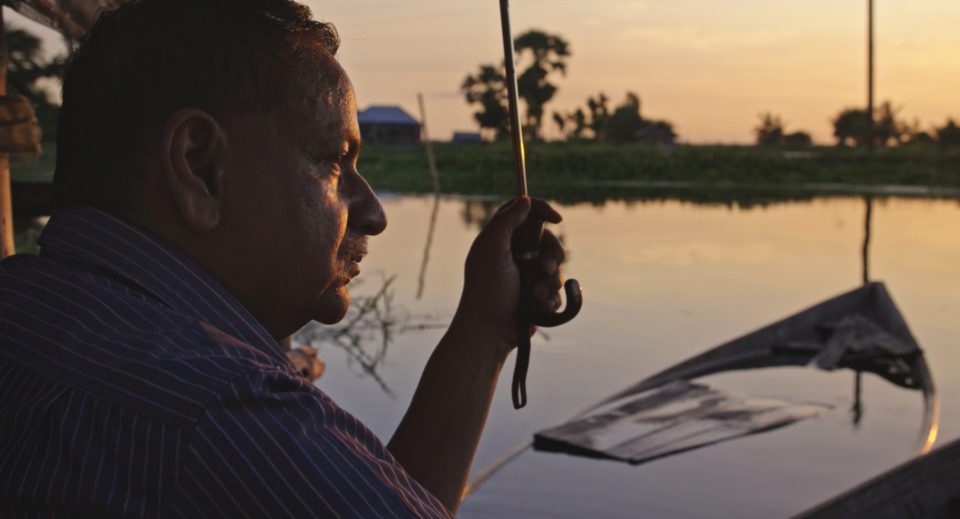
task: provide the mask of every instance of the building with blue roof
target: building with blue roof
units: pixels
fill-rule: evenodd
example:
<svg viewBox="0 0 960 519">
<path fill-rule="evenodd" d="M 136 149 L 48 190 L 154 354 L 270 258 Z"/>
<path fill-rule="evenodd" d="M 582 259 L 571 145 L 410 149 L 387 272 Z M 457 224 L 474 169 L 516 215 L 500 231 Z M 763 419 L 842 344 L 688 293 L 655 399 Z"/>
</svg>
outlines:
<svg viewBox="0 0 960 519">
<path fill-rule="evenodd" d="M 378 105 L 373 105 L 364 110 L 358 112 L 358 120 L 362 138 L 365 143 L 378 144 L 416 144 L 420 142 L 421 127 L 419 122 L 398 106 Z"/>
</svg>

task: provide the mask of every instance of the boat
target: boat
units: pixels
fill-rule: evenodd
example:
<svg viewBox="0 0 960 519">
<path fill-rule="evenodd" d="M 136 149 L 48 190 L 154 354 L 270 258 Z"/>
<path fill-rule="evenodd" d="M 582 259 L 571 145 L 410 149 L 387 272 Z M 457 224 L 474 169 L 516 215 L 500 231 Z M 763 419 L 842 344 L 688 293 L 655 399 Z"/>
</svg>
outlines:
<svg viewBox="0 0 960 519">
<path fill-rule="evenodd" d="M 538 450 L 620 460 L 636 464 L 752 434 L 767 432 L 823 414 L 830 406 L 802 400 L 760 399 L 711 387 L 695 380 L 715 373 L 789 366 L 803 366 L 830 371 L 848 369 L 858 373 L 873 373 L 896 385 L 923 394 L 924 412 L 916 447 L 916 453 L 928 453 L 936 437 L 939 408 L 934 384 L 922 351 L 883 283 L 871 282 L 702 353 L 650 376 L 610 396 L 565 423 L 537 432 L 532 446 Z"/>
</svg>

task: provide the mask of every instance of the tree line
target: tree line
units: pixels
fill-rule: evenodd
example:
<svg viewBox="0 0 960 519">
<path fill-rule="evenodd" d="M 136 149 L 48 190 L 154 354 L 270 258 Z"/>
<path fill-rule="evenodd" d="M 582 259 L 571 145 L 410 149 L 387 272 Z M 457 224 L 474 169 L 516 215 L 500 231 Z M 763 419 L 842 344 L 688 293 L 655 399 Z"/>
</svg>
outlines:
<svg viewBox="0 0 960 519">
<path fill-rule="evenodd" d="M 944 148 L 960 147 L 960 128 L 954 119 L 948 118 L 943 126 L 924 129 L 919 121 L 907 122 L 899 116 L 900 109 L 894 106 L 892 102 L 886 101 L 874 109 L 872 128 L 868 109 L 854 107 L 841 110 L 831 121 L 834 130 L 833 135 L 838 147 L 869 147 L 872 139 L 874 147 L 884 147 L 905 145 L 918 146 L 930 146 L 937 145 Z M 780 146 L 795 147 L 812 146 L 812 141 L 808 132 L 801 131 L 787 133 L 782 118 L 777 115 L 768 112 L 760 114 L 760 122 L 754 129 L 755 141 L 758 146 Z"/>
<path fill-rule="evenodd" d="M 672 124 L 668 121 L 647 119 L 641 113 L 640 97 L 635 92 L 627 92 L 623 101 L 612 108 L 608 96 L 601 91 L 596 97 L 588 97 L 586 105 L 569 112 L 552 111 L 551 118 L 560 133 L 566 140 L 621 142 L 641 142 L 673 144 L 677 137 Z M 569 43 L 563 37 L 540 30 L 532 29 L 513 39 L 519 66 L 526 65 L 517 77 L 518 95 L 526 108 L 522 121 L 525 138 L 532 140 L 542 140 L 546 106 L 554 97 L 558 89 L 554 81 L 566 74 L 568 58 L 572 55 Z M 502 60 L 500 65 L 482 63 L 474 74 L 468 74 L 461 84 L 461 90 L 468 104 L 478 106 L 473 115 L 483 134 L 495 141 L 510 137 L 507 85 Z"/>
<path fill-rule="evenodd" d="M 584 106 L 566 112 L 554 111 L 549 116 L 562 138 L 575 141 L 638 142 L 673 144 L 678 138 L 672 122 L 647 118 L 642 115 L 640 97 L 634 92 L 627 91 L 621 103 L 612 106 L 609 97 L 603 92 L 587 98 Z M 514 38 L 514 44 L 520 72 L 517 78 L 519 96 L 525 109 L 521 122 L 525 137 L 530 140 L 542 140 L 547 111 L 546 106 L 555 96 L 559 88 L 556 82 L 567 74 L 567 61 L 572 54 L 569 42 L 561 36 L 536 29 L 532 29 Z M 901 145 L 938 145 L 945 148 L 960 147 L 960 128 L 954 119 L 948 119 L 943 126 L 924 130 L 919 122 L 907 123 L 899 117 L 899 110 L 888 100 L 874 109 L 872 131 L 868 111 L 862 108 L 844 108 L 831 121 L 837 147 L 868 147 L 871 143 L 878 147 Z M 475 73 L 467 75 L 459 87 L 469 105 L 477 107 L 473 115 L 483 135 L 492 141 L 509 138 L 509 119 L 507 86 L 502 62 L 481 64 Z M 802 130 L 787 131 L 783 119 L 778 115 L 768 112 L 760 114 L 760 122 L 754 127 L 755 143 L 759 146 L 805 147 L 814 145 L 810 133 Z"/>
</svg>

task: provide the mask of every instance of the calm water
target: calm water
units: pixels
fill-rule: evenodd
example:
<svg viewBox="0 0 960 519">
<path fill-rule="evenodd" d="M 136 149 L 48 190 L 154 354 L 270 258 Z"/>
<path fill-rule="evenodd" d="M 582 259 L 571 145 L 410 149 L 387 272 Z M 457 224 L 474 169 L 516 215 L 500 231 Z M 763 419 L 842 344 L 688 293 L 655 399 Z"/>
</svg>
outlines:
<svg viewBox="0 0 960 519">
<path fill-rule="evenodd" d="M 646 376 L 714 346 L 857 286 L 862 276 L 865 200 L 852 197 L 776 203 L 748 208 L 731 205 L 696 205 L 675 200 L 564 205 L 565 223 L 557 227 L 571 252 L 567 273 L 583 283 L 586 303 L 578 320 L 536 338 L 528 383 L 529 407 L 513 411 L 508 395 L 512 359 L 508 361 L 474 465 L 478 469 L 541 429 L 563 422 L 571 413 Z M 700 449 L 637 466 L 527 450 L 467 499 L 460 510 L 463 517 L 637 517 L 775 517 L 796 513 L 912 456 L 922 417 L 921 394 L 900 389 L 870 374 L 863 375 L 863 420 L 855 426 L 852 419 L 853 374 L 846 370 L 830 373 L 794 367 L 712 376 L 706 381 L 755 395 L 816 401 L 836 406 L 830 414 L 781 429 Z M 381 304 L 392 340 L 384 349 L 377 319 L 361 319 L 354 344 L 347 336 L 318 342 L 329 369 L 318 385 L 387 440 L 406 406 L 427 357 L 459 297 L 463 257 L 493 203 L 446 198 L 440 201 L 420 299 L 420 276 L 433 198 L 384 197 L 391 225 L 383 235 L 373 239 L 357 294 L 374 295 L 390 277 L 388 308 Z M 960 343 L 960 202 L 953 200 L 889 198 L 873 200 L 870 277 L 884 281 L 925 352 L 941 397 L 942 408 L 938 446 L 960 435 Z"/>
</svg>

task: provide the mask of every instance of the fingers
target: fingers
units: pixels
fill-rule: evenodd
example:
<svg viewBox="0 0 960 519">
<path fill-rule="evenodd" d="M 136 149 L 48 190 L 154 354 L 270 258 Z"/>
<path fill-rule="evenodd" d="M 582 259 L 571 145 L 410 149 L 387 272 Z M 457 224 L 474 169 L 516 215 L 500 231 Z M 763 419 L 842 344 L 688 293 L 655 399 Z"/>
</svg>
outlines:
<svg viewBox="0 0 960 519">
<path fill-rule="evenodd" d="M 490 225 L 505 227 L 508 231 L 514 230 L 524 223 L 528 218 L 532 218 L 555 224 L 562 222 L 562 216 L 545 201 L 541 199 L 524 196 L 510 200 L 502 205 L 495 213 L 491 220 Z"/>
<path fill-rule="evenodd" d="M 540 262 L 541 275 L 534 284 L 533 289 L 534 302 L 540 312 L 551 313 L 560 308 L 561 304 L 559 292 L 562 287 L 563 279 L 560 267 L 566 258 L 561 241 L 551 232 L 545 229 L 542 239 Z"/>
<path fill-rule="evenodd" d="M 562 216 L 545 201 L 537 198 L 532 199 L 531 216 L 533 217 L 547 222 L 556 224 L 562 222 Z"/>
<path fill-rule="evenodd" d="M 560 268 L 566 257 L 562 243 L 553 232 L 543 229 L 536 273 L 532 286 L 533 303 L 540 313 L 554 313 L 561 305 L 560 291 L 562 287 L 563 279 Z M 498 209 L 491 220 L 485 233 L 495 241 L 502 250 L 509 252 L 513 235 L 527 220 L 534 220 L 552 223 L 561 223 L 562 216 L 544 200 L 521 197 L 507 202 Z"/>
<path fill-rule="evenodd" d="M 540 255 L 540 264 L 541 270 L 544 275 L 550 276 L 559 270 L 560 265 L 565 261 L 565 252 L 562 244 L 555 234 L 549 230 L 544 230 L 542 237 Z"/>
<path fill-rule="evenodd" d="M 490 220 L 489 227 L 510 233 L 521 225 L 526 221 L 531 211 L 531 201 L 530 197 L 518 197 L 502 205 Z"/>
</svg>

